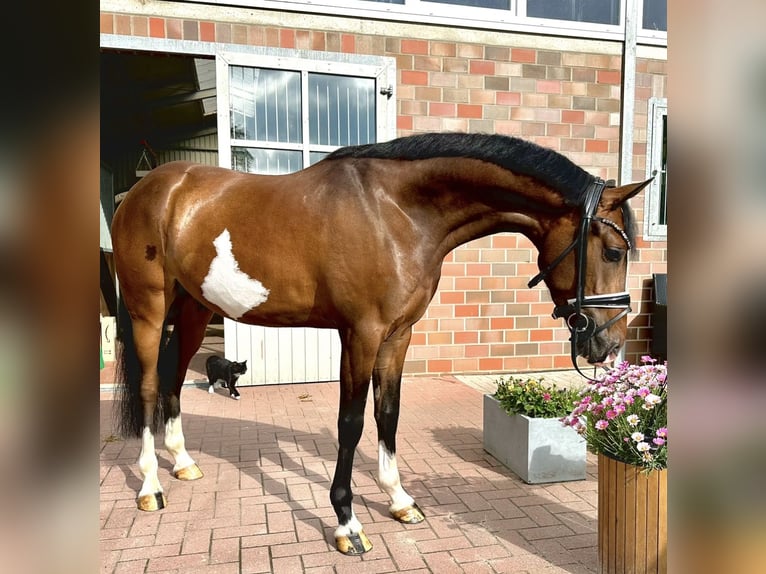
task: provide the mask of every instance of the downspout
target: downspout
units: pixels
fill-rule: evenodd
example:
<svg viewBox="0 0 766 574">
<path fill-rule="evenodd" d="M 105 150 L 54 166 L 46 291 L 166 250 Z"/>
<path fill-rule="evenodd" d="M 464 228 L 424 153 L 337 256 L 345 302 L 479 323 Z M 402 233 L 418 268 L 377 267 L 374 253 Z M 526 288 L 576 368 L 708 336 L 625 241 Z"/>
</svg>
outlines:
<svg viewBox="0 0 766 574">
<path fill-rule="evenodd" d="M 625 0 L 625 23 L 622 62 L 621 105 L 621 111 L 620 124 L 621 128 L 620 145 L 619 185 L 626 185 L 632 181 L 633 161 L 633 138 L 635 107 L 636 66 L 638 18 L 638 0 Z M 616 365 L 625 360 L 625 345 L 623 345 L 618 354 Z"/>
</svg>

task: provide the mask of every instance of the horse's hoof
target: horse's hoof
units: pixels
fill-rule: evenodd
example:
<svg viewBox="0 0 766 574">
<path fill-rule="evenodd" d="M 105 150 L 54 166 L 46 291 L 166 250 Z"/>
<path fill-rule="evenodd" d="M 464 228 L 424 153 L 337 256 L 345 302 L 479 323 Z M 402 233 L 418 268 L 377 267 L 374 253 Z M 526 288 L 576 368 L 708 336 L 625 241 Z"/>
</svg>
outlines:
<svg viewBox="0 0 766 574">
<path fill-rule="evenodd" d="M 232 398 L 236 400 L 240 400 L 240 396 L 238 395 L 234 396 L 236 395 L 231 395 Z"/>
<path fill-rule="evenodd" d="M 168 504 L 163 492 L 158 492 L 153 494 L 145 495 L 138 497 L 137 504 L 138 509 L 144 511 L 156 511 L 164 508 Z"/>
<path fill-rule="evenodd" d="M 211 385 L 210 384 L 208 391 L 210 394 L 214 394 L 214 387 Z"/>
<path fill-rule="evenodd" d="M 425 520 L 425 516 L 423 512 L 417 504 L 413 503 L 412 505 L 391 513 L 392 516 L 398 521 L 405 524 L 417 524 Z"/>
<path fill-rule="evenodd" d="M 174 477 L 180 480 L 187 481 L 196 480 L 204 476 L 202 472 L 196 464 L 193 464 L 189 466 L 178 470 L 173 473 Z"/>
<path fill-rule="evenodd" d="M 336 537 L 336 548 L 343 554 L 353 556 L 364 554 L 372 549 L 372 544 L 364 533 L 361 531 L 358 533 L 354 533 L 344 536 Z"/>
</svg>

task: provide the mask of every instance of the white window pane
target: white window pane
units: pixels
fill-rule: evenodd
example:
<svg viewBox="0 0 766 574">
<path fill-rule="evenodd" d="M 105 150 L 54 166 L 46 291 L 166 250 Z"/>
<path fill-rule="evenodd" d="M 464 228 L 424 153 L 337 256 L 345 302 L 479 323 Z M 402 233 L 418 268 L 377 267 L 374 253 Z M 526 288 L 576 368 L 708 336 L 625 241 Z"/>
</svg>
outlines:
<svg viewBox="0 0 766 574">
<path fill-rule="evenodd" d="M 314 145 L 326 145 L 341 146 L 362 144 L 376 141 L 375 98 L 375 82 L 373 78 L 361 78 L 311 73 L 309 77 L 309 109 L 310 143 Z"/>
<path fill-rule="evenodd" d="M 510 8 L 510 0 L 425 0 L 426 2 L 435 3 L 459 5 L 474 7 L 509 10 Z"/>
<path fill-rule="evenodd" d="M 643 5 L 643 9 L 642 28 L 648 30 L 658 30 L 667 31 L 667 0 L 644 0 Z"/>
<path fill-rule="evenodd" d="M 232 169 L 243 172 L 275 175 L 291 173 L 303 168 L 301 151 L 258 148 L 232 147 Z"/>
<path fill-rule="evenodd" d="M 527 0 L 527 16 L 532 17 L 617 25 L 620 20 L 620 0 Z"/>
<path fill-rule="evenodd" d="M 300 72 L 230 66 L 230 90 L 231 138 L 279 142 L 300 143 L 302 139 L 301 109 L 300 105 L 301 91 Z"/>
</svg>

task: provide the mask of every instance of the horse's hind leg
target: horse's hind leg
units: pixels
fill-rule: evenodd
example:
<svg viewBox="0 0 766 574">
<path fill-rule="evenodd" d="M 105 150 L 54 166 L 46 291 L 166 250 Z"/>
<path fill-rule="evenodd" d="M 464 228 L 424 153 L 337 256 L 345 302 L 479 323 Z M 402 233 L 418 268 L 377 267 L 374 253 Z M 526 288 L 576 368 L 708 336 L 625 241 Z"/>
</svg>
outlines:
<svg viewBox="0 0 766 574">
<path fill-rule="evenodd" d="M 139 456 L 139 468 L 144 480 L 138 495 L 137 503 L 139 510 L 154 511 L 164 508 L 167 502 L 158 477 L 158 461 L 156 455 L 153 429 L 159 391 L 159 378 L 157 367 L 163 325 L 164 307 L 164 298 L 154 302 L 155 313 L 133 314 L 132 326 L 136 352 L 141 370 L 140 396 L 143 404 L 143 429 L 141 437 L 141 452 Z"/>
<path fill-rule="evenodd" d="M 202 477 L 203 473 L 186 450 L 181 418 L 180 396 L 188 365 L 194 355 L 199 349 L 204 338 L 207 326 L 213 313 L 186 294 L 179 294 L 174 304 L 174 335 L 178 339 L 173 343 L 178 345 L 178 362 L 176 366 L 174 389 L 167 400 L 165 428 L 165 446 L 174 459 L 173 475 L 180 480 L 194 480 Z"/>
<path fill-rule="evenodd" d="M 402 523 L 415 524 L 424 520 L 423 512 L 401 485 L 396 456 L 396 435 L 400 405 L 401 379 L 405 355 L 411 338 L 411 327 L 405 331 L 394 334 L 381 345 L 373 373 L 373 380 L 375 415 L 378 433 L 379 467 L 378 479 L 381 487 L 389 496 L 391 500 L 389 511 L 394 518 Z"/>
</svg>

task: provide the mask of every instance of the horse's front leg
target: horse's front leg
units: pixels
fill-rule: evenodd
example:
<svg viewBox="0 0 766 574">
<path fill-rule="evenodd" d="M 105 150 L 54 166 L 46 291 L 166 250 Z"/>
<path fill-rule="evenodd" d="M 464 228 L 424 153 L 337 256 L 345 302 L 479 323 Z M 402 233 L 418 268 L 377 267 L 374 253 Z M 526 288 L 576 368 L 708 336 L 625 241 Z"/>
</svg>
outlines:
<svg viewBox="0 0 766 574">
<path fill-rule="evenodd" d="M 389 511 L 394 518 L 402 523 L 411 524 L 422 522 L 426 517 L 414 500 L 404 489 L 401 484 L 396 455 L 396 436 L 399 414 L 401 381 L 404 359 L 411 336 L 411 328 L 400 334 L 394 334 L 381 346 L 373 373 L 375 416 L 378 433 L 378 457 L 379 465 L 378 480 L 381 487 L 389 496 L 391 500 Z"/>
<path fill-rule="evenodd" d="M 372 545 L 352 509 L 351 477 L 355 450 L 363 433 L 364 413 L 372 367 L 377 349 L 365 344 L 356 337 L 342 334 L 343 348 L 341 363 L 340 402 L 338 421 L 338 434 L 339 446 L 337 463 L 330 491 L 330 501 L 337 516 L 339 525 L 335 531 L 336 548 L 342 553 L 349 555 L 360 555 L 372 549 Z"/>
</svg>

